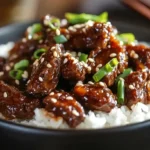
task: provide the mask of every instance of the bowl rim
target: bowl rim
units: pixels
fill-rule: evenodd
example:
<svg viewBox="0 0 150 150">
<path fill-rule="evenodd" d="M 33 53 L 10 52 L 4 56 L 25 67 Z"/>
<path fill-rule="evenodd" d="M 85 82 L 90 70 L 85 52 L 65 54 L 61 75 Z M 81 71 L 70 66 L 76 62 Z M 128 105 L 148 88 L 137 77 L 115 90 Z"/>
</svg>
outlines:
<svg viewBox="0 0 150 150">
<path fill-rule="evenodd" d="M 65 135 L 67 134 L 68 136 L 73 135 L 87 134 L 87 135 L 104 133 L 103 134 L 117 133 L 121 133 L 129 131 L 134 131 L 146 128 L 146 127 L 150 127 L 150 120 L 148 120 L 140 122 L 124 125 L 111 127 L 105 128 L 87 129 L 75 129 L 71 128 L 67 129 L 57 129 L 41 127 L 33 126 L 22 124 L 16 123 L 11 121 L 3 120 L 5 119 L 0 119 L 0 128 L 3 127 L 9 129 L 15 130 L 17 131 L 24 132 L 24 131 L 28 133 L 37 134 L 42 134 L 47 135 L 51 134 L 60 135 Z"/>
</svg>

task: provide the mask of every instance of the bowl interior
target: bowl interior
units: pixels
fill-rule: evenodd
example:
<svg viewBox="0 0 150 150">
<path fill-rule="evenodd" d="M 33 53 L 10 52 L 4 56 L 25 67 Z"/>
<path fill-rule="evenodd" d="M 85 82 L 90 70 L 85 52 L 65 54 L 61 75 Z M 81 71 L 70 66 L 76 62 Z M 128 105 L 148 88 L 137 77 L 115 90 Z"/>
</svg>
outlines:
<svg viewBox="0 0 150 150">
<path fill-rule="evenodd" d="M 35 22 L 29 22 L 25 23 L 20 23 L 9 25 L 5 27 L 0 28 L 0 44 L 4 44 L 10 41 L 14 41 L 14 42 L 18 40 L 23 36 L 24 32 L 28 26 L 34 23 Z M 125 32 L 129 33 L 130 32 L 134 33 L 137 39 L 137 40 L 142 41 L 150 42 L 150 31 L 148 27 L 143 25 L 143 26 L 136 25 L 132 23 L 130 23 L 119 21 L 114 21 L 116 20 L 112 21 L 112 24 L 117 27 L 118 31 L 121 32 Z M 119 131 L 120 133 L 120 129 L 125 130 L 127 130 L 135 128 L 135 125 L 129 125 L 121 127 L 106 129 L 100 129 L 102 132 L 102 130 L 107 132 L 108 130 L 111 131 L 115 131 L 113 132 Z M 16 128 L 19 126 L 20 126 L 21 129 L 26 127 L 24 125 L 18 125 L 13 123 L 10 123 L 6 121 L 0 121 L 0 126 L 7 126 Z M 137 128 L 141 128 L 142 126 L 146 126 L 150 125 L 150 121 L 146 121 L 142 123 L 137 123 L 136 126 Z M 27 127 L 26 128 L 28 132 L 30 128 L 33 132 L 33 130 L 37 132 L 37 128 Z M 64 131 L 52 130 L 51 131 L 58 132 L 62 132 Z M 43 129 L 43 131 L 48 131 Z M 11 126 L 8 125 L 11 124 Z M 41 130 L 40 128 L 39 132 Z M 64 130 L 65 132 L 67 131 L 65 130 Z M 71 129 L 70 132 L 72 132 Z"/>
</svg>

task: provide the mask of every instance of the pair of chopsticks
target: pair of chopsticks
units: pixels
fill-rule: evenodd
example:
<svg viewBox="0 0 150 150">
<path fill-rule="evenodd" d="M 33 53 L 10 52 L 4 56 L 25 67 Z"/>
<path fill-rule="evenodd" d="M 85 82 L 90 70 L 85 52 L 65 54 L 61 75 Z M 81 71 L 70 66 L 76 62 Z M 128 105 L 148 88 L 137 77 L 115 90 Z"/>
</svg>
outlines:
<svg viewBox="0 0 150 150">
<path fill-rule="evenodd" d="M 150 19 L 150 0 L 123 0 L 123 2 L 129 6 L 143 15 L 149 19 Z"/>
</svg>

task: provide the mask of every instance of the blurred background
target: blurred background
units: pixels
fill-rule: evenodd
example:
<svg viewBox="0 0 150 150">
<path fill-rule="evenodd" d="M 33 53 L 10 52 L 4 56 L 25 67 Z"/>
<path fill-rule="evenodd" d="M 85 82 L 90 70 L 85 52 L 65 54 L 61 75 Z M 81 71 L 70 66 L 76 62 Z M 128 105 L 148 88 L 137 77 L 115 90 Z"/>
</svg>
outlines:
<svg viewBox="0 0 150 150">
<path fill-rule="evenodd" d="M 63 17 L 64 13 L 67 12 L 74 12 L 79 13 L 83 12 L 88 13 L 98 14 L 104 11 L 108 11 L 109 13 L 109 17 L 110 21 L 113 20 L 122 20 L 136 23 L 141 24 L 145 23 L 150 25 L 150 20 L 145 17 L 138 12 L 133 9 L 125 4 L 122 0 L 0 0 L 0 26 L 4 26 L 4 25 L 13 23 L 18 22 L 24 22 L 32 20 L 37 20 L 39 19 L 46 14 L 51 13 L 49 14 L 55 15 L 59 17 Z M 147 2 L 149 1 L 150 3 L 150 0 L 146 0 Z M 135 1 L 137 0 L 132 0 Z"/>
</svg>

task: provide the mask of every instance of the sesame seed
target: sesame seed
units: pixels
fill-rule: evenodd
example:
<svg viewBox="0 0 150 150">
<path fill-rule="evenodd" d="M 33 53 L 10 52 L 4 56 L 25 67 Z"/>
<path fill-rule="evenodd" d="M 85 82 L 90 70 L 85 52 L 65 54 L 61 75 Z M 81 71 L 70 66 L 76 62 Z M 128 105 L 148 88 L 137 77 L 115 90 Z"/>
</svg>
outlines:
<svg viewBox="0 0 150 150">
<path fill-rule="evenodd" d="M 73 32 L 76 32 L 77 31 L 74 27 L 70 26 L 68 29 Z"/>
<path fill-rule="evenodd" d="M 15 80 L 15 82 L 18 86 L 20 84 L 19 80 Z"/>
<path fill-rule="evenodd" d="M 83 82 L 82 81 L 78 81 L 76 85 L 77 86 L 83 86 Z"/>
<path fill-rule="evenodd" d="M 77 53 L 76 55 L 76 52 L 71 52 L 71 55 L 74 57 L 76 57 Z"/>
<path fill-rule="evenodd" d="M 43 58 L 41 58 L 41 63 L 43 63 L 45 59 Z"/>
<path fill-rule="evenodd" d="M 9 71 L 11 69 L 10 66 L 6 65 L 5 69 L 7 70 L 5 71 Z"/>
<path fill-rule="evenodd" d="M 56 29 L 56 35 L 60 35 L 60 30 L 58 29 Z"/>
<path fill-rule="evenodd" d="M 28 73 L 29 72 L 25 71 L 24 72 L 22 75 L 23 78 L 28 78 Z"/>
<path fill-rule="evenodd" d="M 34 65 L 37 67 L 39 64 L 38 63 L 38 59 L 36 59 L 33 64 Z"/>
<path fill-rule="evenodd" d="M 96 68 L 96 72 L 100 71 L 99 70 L 99 68 Z"/>
<path fill-rule="evenodd" d="M 87 83 L 92 85 L 95 84 L 91 81 L 90 81 Z"/>
<path fill-rule="evenodd" d="M 0 72 L 0 76 L 3 76 L 4 74 L 4 72 Z"/>
<path fill-rule="evenodd" d="M 52 92 L 48 95 L 54 95 L 54 92 Z"/>
<path fill-rule="evenodd" d="M 78 56 L 82 55 L 81 54 L 81 52 L 78 52 Z"/>
<path fill-rule="evenodd" d="M 8 96 L 6 91 L 5 93 L 4 91 L 3 96 L 5 98 Z"/>
<path fill-rule="evenodd" d="M 91 67 L 89 65 L 87 68 L 88 72 L 91 72 Z"/>
<path fill-rule="evenodd" d="M 77 116 L 79 116 L 79 113 L 75 110 L 73 110 L 72 113 Z"/>
<path fill-rule="evenodd" d="M 73 97 L 69 96 L 65 99 L 69 100 L 73 100 Z"/>
<path fill-rule="evenodd" d="M 75 59 L 73 60 L 73 64 L 75 64 L 79 62 L 77 61 L 79 60 Z"/>
<path fill-rule="evenodd" d="M 24 72 L 22 75 L 23 78 L 28 78 L 28 73 L 29 72 L 25 71 Z"/>
<path fill-rule="evenodd" d="M 39 81 L 43 82 L 43 78 L 41 77 L 39 77 Z"/>
<path fill-rule="evenodd" d="M 55 51 L 54 50 L 53 55 L 54 57 L 58 57 L 58 53 Z"/>
<path fill-rule="evenodd" d="M 116 53 L 112 53 L 108 56 L 113 57 L 117 56 L 116 55 Z"/>
<path fill-rule="evenodd" d="M 103 82 L 99 82 L 99 86 L 100 84 L 103 88 L 105 85 Z"/>
<path fill-rule="evenodd" d="M 11 61 L 10 66 L 13 67 L 14 63 L 12 62 Z"/>
<path fill-rule="evenodd" d="M 29 84 L 30 80 L 29 81 L 28 79 L 27 84 Z"/>
<path fill-rule="evenodd" d="M 53 98 L 51 98 L 51 101 L 54 103 L 58 102 L 57 101 L 57 99 Z"/>
<path fill-rule="evenodd" d="M 131 89 L 134 89 L 134 86 L 133 85 L 129 85 L 130 90 Z"/>
<path fill-rule="evenodd" d="M 43 42 L 43 40 L 39 40 L 39 43 L 42 44 Z"/>
<path fill-rule="evenodd" d="M 44 20 L 44 25 L 48 25 L 49 24 L 49 20 L 44 19 L 46 20 Z"/>
<path fill-rule="evenodd" d="M 87 59 L 91 62 L 95 62 L 94 59 L 90 58 Z"/>
<path fill-rule="evenodd" d="M 64 112 L 63 111 L 63 115 L 66 115 L 68 113 Z"/>
<path fill-rule="evenodd" d="M 106 93 L 106 96 L 109 97 L 111 95 L 108 93 Z"/>
<path fill-rule="evenodd" d="M 102 64 L 98 64 L 96 68 L 98 68 L 102 67 Z"/>
<path fill-rule="evenodd" d="M 111 48 L 111 45 L 106 46 L 109 48 Z"/>
<path fill-rule="evenodd" d="M 72 110 L 72 106 L 68 106 L 69 110 L 71 111 Z"/>
<path fill-rule="evenodd" d="M 68 59 L 66 57 L 63 62 L 63 64 L 67 63 L 68 61 Z"/>
<path fill-rule="evenodd" d="M 86 28 L 83 28 L 82 31 L 84 33 L 86 33 Z"/>
<path fill-rule="evenodd" d="M 49 68 L 53 67 L 52 66 L 52 65 L 48 63 L 47 66 Z"/>
<path fill-rule="evenodd" d="M 87 25 L 92 27 L 94 24 L 94 22 L 90 20 L 86 23 Z"/>
<path fill-rule="evenodd" d="M 134 58 L 136 59 L 139 58 L 138 54 L 134 54 L 133 57 Z"/>
<path fill-rule="evenodd" d="M 26 43 L 27 41 L 26 37 L 25 39 L 24 37 L 22 40 L 23 43 Z"/>
<path fill-rule="evenodd" d="M 51 49 L 52 51 L 56 49 L 56 47 L 54 45 Z"/>
<path fill-rule="evenodd" d="M 70 38 L 70 35 L 68 35 L 64 36 L 68 39 Z"/>
<path fill-rule="evenodd" d="M 49 28 L 45 30 L 48 32 L 50 32 L 52 30 Z"/>
<path fill-rule="evenodd" d="M 59 96 L 63 95 L 61 93 L 57 93 L 58 97 Z"/>
</svg>

